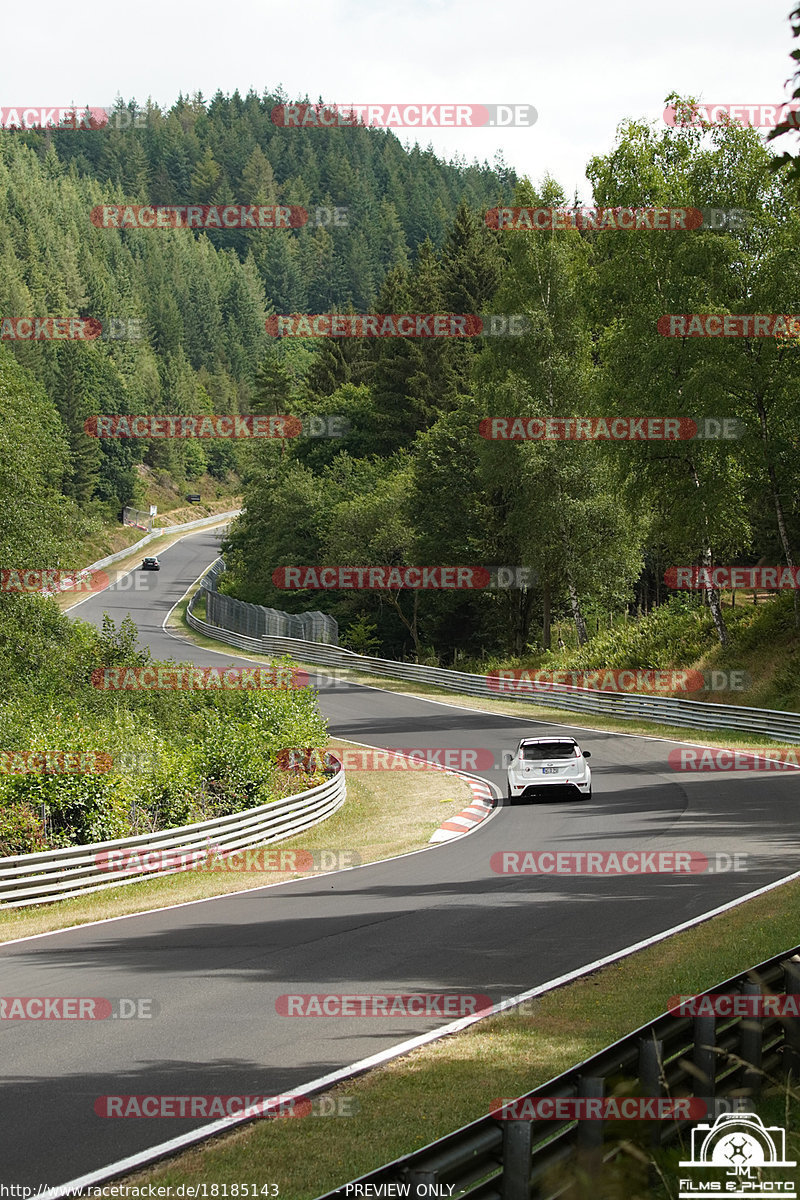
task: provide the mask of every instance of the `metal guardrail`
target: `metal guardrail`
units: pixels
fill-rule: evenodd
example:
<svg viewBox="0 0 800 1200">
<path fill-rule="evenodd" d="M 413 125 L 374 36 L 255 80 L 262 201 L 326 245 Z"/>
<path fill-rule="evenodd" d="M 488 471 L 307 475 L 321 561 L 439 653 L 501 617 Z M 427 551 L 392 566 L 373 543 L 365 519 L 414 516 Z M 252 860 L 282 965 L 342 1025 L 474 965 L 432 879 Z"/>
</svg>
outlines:
<svg viewBox="0 0 800 1200">
<path fill-rule="evenodd" d="M 214 525 L 220 521 L 238 515 L 239 510 L 214 515 L 194 521 L 169 527 L 161 527 L 146 536 L 136 543 L 122 550 L 86 566 L 75 572 L 75 577 L 79 579 L 88 577 L 92 572 L 100 570 L 118 561 L 125 559 L 164 534 L 173 531 L 180 531 Z M 68 580 L 64 580 L 57 589 L 45 589 L 42 594 L 49 597 L 71 589 L 74 585 Z M 225 526 L 220 530 L 220 534 L 225 534 L 230 526 Z"/>
<path fill-rule="evenodd" d="M 800 1065 L 800 1022 L 797 1018 L 683 1017 L 666 1013 L 576 1066 L 530 1092 L 520 1099 L 630 1095 L 657 1097 L 693 1096 L 705 1100 L 711 1120 L 720 1111 L 737 1110 L 740 1097 L 748 1108 L 758 1096 L 764 1075 L 796 1074 Z M 319 1200 L 351 1200 L 353 1195 L 412 1195 L 443 1194 L 441 1185 L 453 1185 L 452 1195 L 460 1200 L 551 1200 L 565 1191 L 565 1170 L 594 1154 L 594 1162 L 615 1157 L 619 1149 L 602 1139 L 610 1124 L 599 1121 L 506 1120 L 489 1114 L 419 1150 L 324 1194 Z M 766 991 L 793 994 L 800 992 L 800 946 L 710 989 L 705 995 L 735 992 L 750 996 Z M 689 1121 L 650 1121 L 650 1149 L 672 1142 Z M 388 1184 L 408 1186 L 408 1191 L 385 1191 Z M 631 1125 L 625 1125 L 623 1137 L 632 1140 Z M 373 1185 L 366 1191 L 355 1190 L 357 1185 Z"/>
<path fill-rule="evenodd" d="M 204 587 L 204 580 L 187 607 L 187 621 L 190 627 L 210 638 L 267 655 L 288 654 L 302 661 L 425 684 L 464 694 L 495 699 L 509 699 L 570 711 L 594 713 L 625 720 L 645 720 L 666 725 L 708 730 L 725 729 L 749 732 L 800 744 L 800 714 L 743 706 L 718 705 L 676 698 L 613 692 L 597 692 L 565 685 L 553 685 L 530 694 L 505 695 L 489 686 L 486 676 L 359 655 L 339 647 L 297 639 L 270 636 L 250 637 L 194 617 L 193 608 Z"/>
<path fill-rule="evenodd" d="M 100 569 L 115 562 L 124 559 L 149 543 L 165 534 L 179 531 L 192 529 L 215 524 L 222 520 L 236 516 L 242 510 L 233 510 L 177 525 L 160 527 L 138 542 L 122 550 L 95 562 L 80 570 L 85 573 Z"/>
<path fill-rule="evenodd" d="M 140 881 L 144 878 L 180 873 L 188 867 L 177 865 L 154 869 L 146 863 L 147 853 L 155 852 L 168 861 L 177 861 L 183 854 L 187 859 L 204 851 L 220 856 L 282 840 L 328 818 L 343 804 L 346 798 L 346 777 L 340 762 L 339 768 L 330 780 L 298 795 L 202 822 L 122 839 L 35 853 L 0 858 L 0 907 L 19 907 L 59 900 Z M 109 865 L 109 855 L 115 851 L 126 851 L 124 874 Z M 136 851 L 139 862 L 131 865 L 129 856 Z"/>
<path fill-rule="evenodd" d="M 150 534 L 153 530 L 154 518 L 155 514 L 149 511 L 138 510 L 130 506 L 124 506 L 122 510 L 122 521 L 123 525 L 145 529 Z M 145 523 L 143 523 L 137 518 L 145 518 Z"/>
</svg>

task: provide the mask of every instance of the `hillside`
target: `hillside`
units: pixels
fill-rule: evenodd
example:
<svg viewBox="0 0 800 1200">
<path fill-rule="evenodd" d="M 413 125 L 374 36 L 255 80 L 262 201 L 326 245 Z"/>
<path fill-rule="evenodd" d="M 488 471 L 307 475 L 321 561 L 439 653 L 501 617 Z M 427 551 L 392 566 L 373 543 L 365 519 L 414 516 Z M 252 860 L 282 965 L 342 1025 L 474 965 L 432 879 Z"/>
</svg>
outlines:
<svg viewBox="0 0 800 1200">
<path fill-rule="evenodd" d="M 477 205 L 495 203 L 514 178 L 482 166 L 440 162 L 433 154 L 405 150 L 393 135 L 363 128 L 342 141 L 324 130 L 314 143 L 271 124 L 269 110 L 276 97 L 179 101 L 167 114 L 149 109 L 145 128 L 0 133 L 0 316 L 3 341 L 55 404 L 70 449 L 60 487 L 83 508 L 101 505 L 103 521 L 114 521 L 120 505 L 147 501 L 135 467 L 141 462 L 179 485 L 206 475 L 232 492 L 248 459 L 232 442 L 97 440 L 84 436 L 84 420 L 97 413 L 227 413 L 248 411 L 258 365 L 276 353 L 264 325 L 268 312 L 372 305 L 388 271 L 404 266 L 426 237 L 440 243 L 464 195 Z M 149 202 L 161 204 L 219 203 L 308 204 L 313 219 L 300 228 L 230 232 L 101 228 L 92 223 L 91 212 L 101 205 Z M 15 340 L 16 320 L 30 317 L 78 318 L 103 324 L 102 336 L 90 340 Z M 346 208 L 346 225 L 316 224 L 319 206 Z M 287 356 L 294 370 L 307 370 L 314 352 L 294 346 Z"/>
<path fill-rule="evenodd" d="M 604 686 L 613 691 L 612 681 L 626 671 L 641 671 L 641 686 L 633 689 L 647 692 L 654 682 L 647 673 L 663 672 L 655 694 L 672 695 L 702 702 L 742 705 L 796 712 L 800 710 L 800 631 L 795 627 L 793 596 L 758 596 L 755 604 L 750 593 L 739 594 L 732 608 L 730 593 L 723 595 L 724 615 L 731 641 L 725 650 L 720 646 L 711 614 L 701 601 L 677 597 L 641 616 L 617 617 L 611 628 L 592 630 L 586 645 L 579 647 L 572 624 L 564 619 L 554 624 L 553 638 L 564 642 L 563 648 L 528 653 L 518 658 L 459 659 L 459 669 L 474 672 L 519 671 L 522 691 L 542 672 L 542 678 L 582 686 Z M 671 673 L 686 675 L 685 688 L 667 686 Z M 592 684 L 589 679 L 592 673 L 599 673 Z"/>
</svg>

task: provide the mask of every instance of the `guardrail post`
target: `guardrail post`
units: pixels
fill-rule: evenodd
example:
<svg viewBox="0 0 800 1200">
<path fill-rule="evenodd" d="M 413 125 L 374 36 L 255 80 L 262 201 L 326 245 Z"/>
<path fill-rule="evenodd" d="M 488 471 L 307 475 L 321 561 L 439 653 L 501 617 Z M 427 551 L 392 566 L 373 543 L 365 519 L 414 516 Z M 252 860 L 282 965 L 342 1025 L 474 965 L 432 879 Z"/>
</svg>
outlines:
<svg viewBox="0 0 800 1200">
<path fill-rule="evenodd" d="M 638 1074 L 640 1083 L 640 1094 L 644 1097 L 660 1098 L 664 1095 L 663 1072 L 663 1041 L 654 1038 L 639 1040 Z M 652 1146 L 660 1146 L 661 1142 L 659 1122 L 653 1122 L 650 1129 L 648 1140 Z"/>
<path fill-rule="evenodd" d="M 405 1180 L 410 1186 L 409 1199 L 421 1195 L 435 1195 L 438 1182 L 438 1171 L 414 1168 L 409 1168 L 404 1172 Z M 417 1192 L 418 1185 L 423 1189 L 421 1193 Z"/>
<path fill-rule="evenodd" d="M 602 1148 L 605 1123 L 601 1120 L 579 1120 L 576 1137 L 576 1159 L 579 1169 L 591 1176 L 598 1172 L 602 1164 Z M 598 1076 L 579 1076 L 577 1094 L 579 1099 L 592 1099 L 603 1098 L 605 1091 L 605 1080 Z"/>
<path fill-rule="evenodd" d="M 740 1038 L 739 1055 L 747 1065 L 742 1072 L 742 1087 L 747 1090 L 748 1096 L 756 1097 L 760 1094 L 762 1082 L 763 1019 L 759 1017 L 744 1017 L 739 1024 Z M 759 984 L 746 981 L 743 985 L 742 992 L 744 996 L 761 996 L 762 990 Z"/>
<path fill-rule="evenodd" d="M 693 1037 L 694 1045 L 693 1058 L 695 1081 L 694 1092 L 696 1097 L 705 1100 L 709 1113 L 713 1109 L 716 1092 L 716 1078 L 717 1056 L 715 1051 L 716 1043 L 716 1019 L 714 1015 L 698 1015 L 693 1019 Z"/>
<path fill-rule="evenodd" d="M 784 1029 L 784 1043 L 783 1070 L 785 1074 L 791 1073 L 796 1080 L 800 1073 L 800 1019 L 792 1017 L 786 1017 L 781 1019 Z M 800 960 L 796 956 L 782 962 L 785 991 L 787 995 L 800 995 Z"/>
<path fill-rule="evenodd" d="M 532 1161 L 532 1120 L 512 1120 L 503 1122 L 503 1161 L 500 1193 L 502 1200 L 530 1200 L 530 1180 Z"/>
</svg>

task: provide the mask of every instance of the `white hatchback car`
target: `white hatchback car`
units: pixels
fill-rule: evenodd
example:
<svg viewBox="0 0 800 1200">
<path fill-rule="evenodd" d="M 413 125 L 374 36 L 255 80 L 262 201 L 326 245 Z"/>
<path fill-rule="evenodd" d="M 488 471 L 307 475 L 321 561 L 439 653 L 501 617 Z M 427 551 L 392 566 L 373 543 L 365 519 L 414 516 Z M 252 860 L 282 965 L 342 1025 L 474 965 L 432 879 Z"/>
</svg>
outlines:
<svg viewBox="0 0 800 1200">
<path fill-rule="evenodd" d="M 546 793 L 559 792 L 590 799 L 592 795 L 592 776 L 587 760 L 592 754 L 588 751 L 584 752 L 573 738 L 543 737 L 522 739 L 508 768 L 507 777 L 507 796 L 508 800 L 521 799 L 534 799 Z"/>
</svg>

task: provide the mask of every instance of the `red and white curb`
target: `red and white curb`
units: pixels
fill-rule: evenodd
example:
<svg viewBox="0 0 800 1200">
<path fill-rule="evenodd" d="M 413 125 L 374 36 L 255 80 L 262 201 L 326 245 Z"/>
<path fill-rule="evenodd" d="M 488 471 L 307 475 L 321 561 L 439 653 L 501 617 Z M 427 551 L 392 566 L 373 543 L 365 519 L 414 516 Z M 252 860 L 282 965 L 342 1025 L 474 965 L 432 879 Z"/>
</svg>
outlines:
<svg viewBox="0 0 800 1200">
<path fill-rule="evenodd" d="M 429 844 L 449 841 L 471 832 L 478 824 L 495 811 L 495 794 L 487 783 L 466 773 L 446 767 L 438 763 L 426 762 L 425 766 L 466 782 L 473 793 L 474 801 L 459 813 L 445 820 L 429 839 Z M 411 760 L 415 757 L 393 749 L 390 754 L 403 759 Z M 376 749 L 365 743 L 354 742 L 350 744 Z"/>
<path fill-rule="evenodd" d="M 474 802 L 459 813 L 445 820 L 429 839 L 430 843 L 448 841 L 470 832 L 493 811 L 493 794 L 489 786 L 482 781 L 463 776 L 459 776 L 469 784 L 475 798 Z"/>
</svg>

